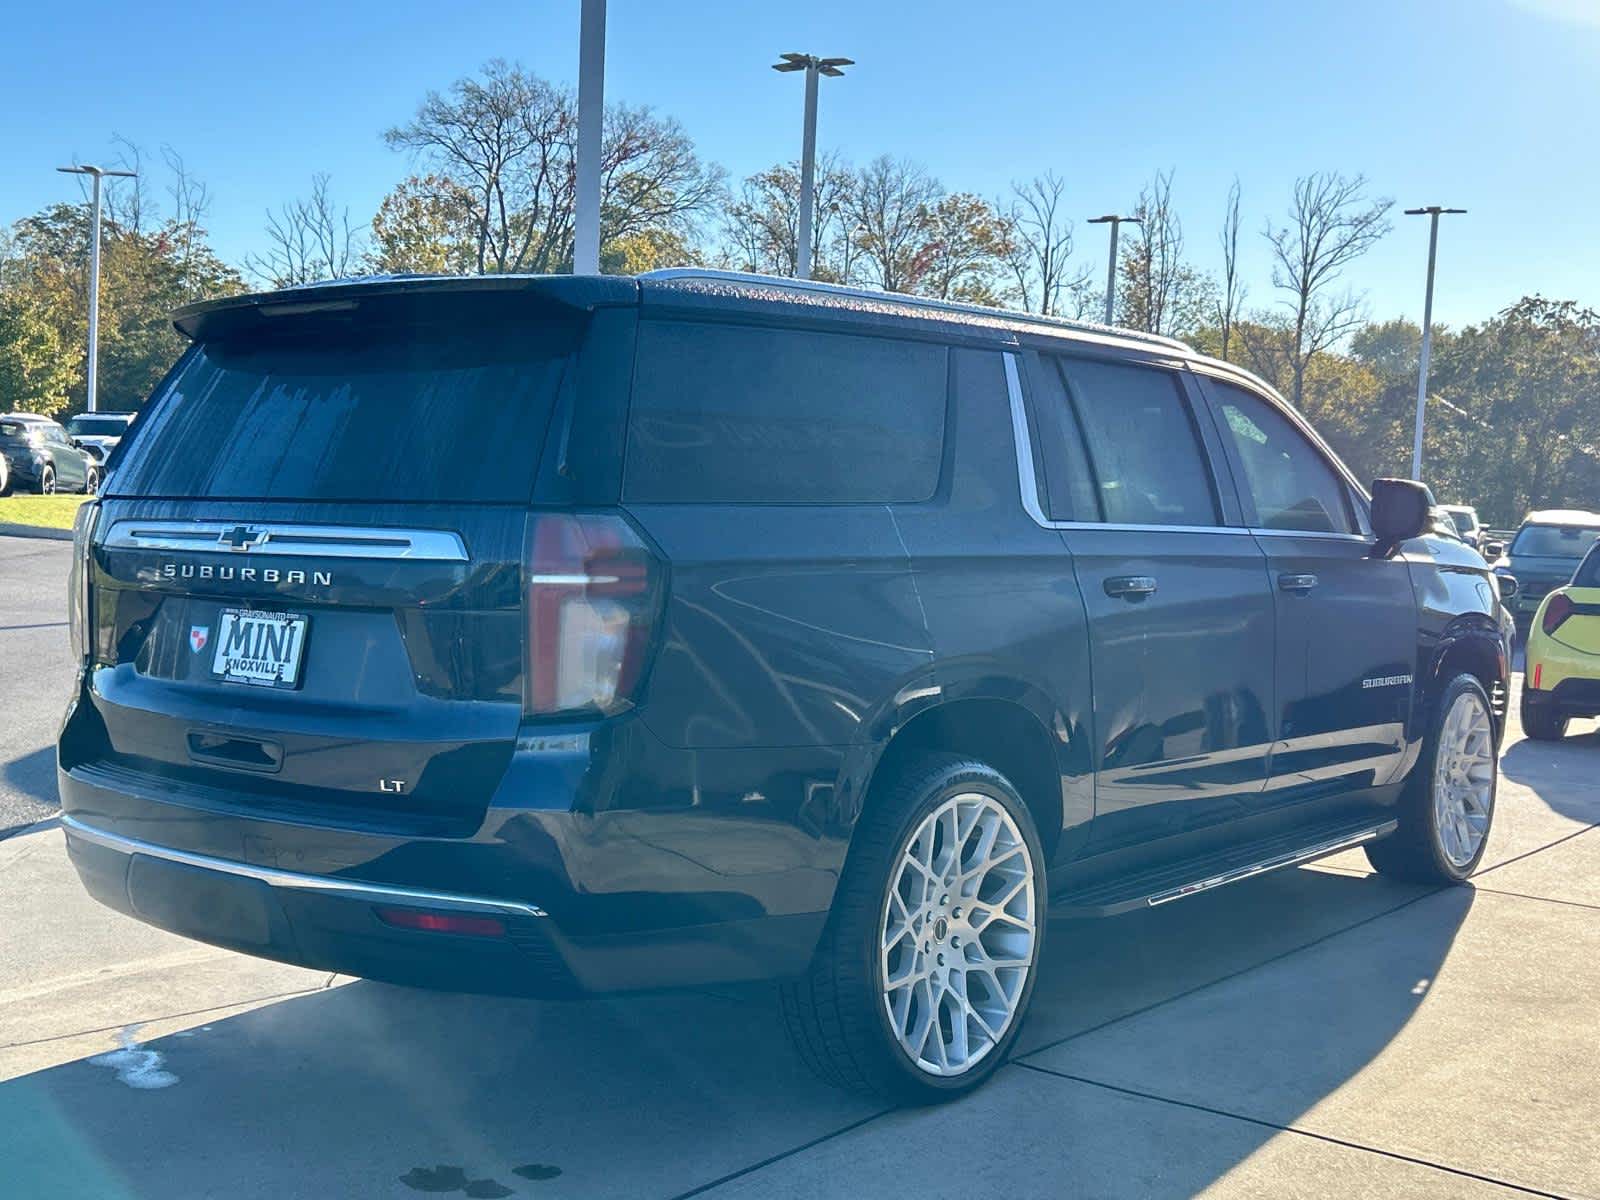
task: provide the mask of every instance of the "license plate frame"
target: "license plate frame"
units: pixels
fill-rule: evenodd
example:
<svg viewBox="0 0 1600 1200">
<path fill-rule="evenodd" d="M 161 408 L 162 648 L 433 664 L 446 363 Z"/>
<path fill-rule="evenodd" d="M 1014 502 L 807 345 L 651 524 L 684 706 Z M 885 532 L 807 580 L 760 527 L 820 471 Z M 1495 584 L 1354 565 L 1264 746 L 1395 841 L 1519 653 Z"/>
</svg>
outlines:
<svg viewBox="0 0 1600 1200">
<path fill-rule="evenodd" d="M 225 607 L 218 612 L 216 641 L 209 673 L 215 682 L 292 691 L 299 687 L 303 676 L 305 647 L 309 632 L 309 615 L 298 612 L 284 612 L 243 607 Z M 242 625 L 245 633 L 237 634 Z"/>
</svg>

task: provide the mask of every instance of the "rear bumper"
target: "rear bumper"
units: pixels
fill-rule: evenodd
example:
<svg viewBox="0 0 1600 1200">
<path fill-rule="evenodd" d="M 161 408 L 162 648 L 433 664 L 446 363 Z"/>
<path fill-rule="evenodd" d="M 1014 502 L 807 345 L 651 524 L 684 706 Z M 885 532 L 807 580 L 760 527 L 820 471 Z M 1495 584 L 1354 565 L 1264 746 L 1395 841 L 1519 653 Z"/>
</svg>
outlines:
<svg viewBox="0 0 1600 1200">
<path fill-rule="evenodd" d="M 1554 688 L 1543 689 L 1523 688 L 1522 702 L 1526 707 L 1557 712 L 1565 716 L 1583 717 L 1600 715 L 1600 678 L 1568 678 L 1560 681 Z"/>
<path fill-rule="evenodd" d="M 246 953 L 313 968 L 440 990 L 560 997 L 596 992 L 684 986 L 788 974 L 806 961 L 820 934 L 825 914 L 805 914 L 583 938 L 569 937 L 538 904 L 395 886 L 273 869 L 174 849 L 115 833 L 68 814 L 61 817 L 70 858 L 89 894 L 112 909 L 179 934 Z M 488 918 L 502 931 L 492 935 L 416 931 L 387 924 L 378 914 L 396 911 Z"/>
</svg>

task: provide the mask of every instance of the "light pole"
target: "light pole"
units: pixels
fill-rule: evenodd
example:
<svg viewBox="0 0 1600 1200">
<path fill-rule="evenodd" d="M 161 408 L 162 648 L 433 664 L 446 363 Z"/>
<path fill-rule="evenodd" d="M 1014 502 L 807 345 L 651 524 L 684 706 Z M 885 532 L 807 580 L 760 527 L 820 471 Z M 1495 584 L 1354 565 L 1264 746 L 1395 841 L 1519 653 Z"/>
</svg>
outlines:
<svg viewBox="0 0 1600 1200">
<path fill-rule="evenodd" d="M 1139 219 L 1131 216 L 1109 215 L 1088 219 L 1089 224 L 1109 223 L 1110 227 L 1110 237 L 1104 323 L 1109 326 L 1114 324 L 1114 304 L 1120 223 L 1142 224 Z"/>
<path fill-rule="evenodd" d="M 795 53 L 784 53 L 772 69 L 781 72 L 806 71 L 806 87 L 796 261 L 796 278 L 809 280 L 811 272 L 811 234 L 813 219 L 815 146 L 818 80 L 820 74 L 838 78 L 843 75 L 842 67 L 854 65 L 853 60 L 840 57 L 822 59 L 815 56 Z"/>
<path fill-rule="evenodd" d="M 575 186 L 574 271 L 580 274 L 598 274 L 600 266 L 601 153 L 603 127 L 606 0 L 583 0 L 581 6 L 577 153 Z"/>
<path fill-rule="evenodd" d="M 92 212 L 90 238 L 90 261 L 88 291 L 88 317 L 86 391 L 86 411 L 97 411 L 97 370 L 99 287 L 102 208 L 102 178 L 107 177 L 133 177 L 136 172 L 109 170 L 91 165 L 58 168 L 59 172 L 91 176 L 92 180 Z"/>
<path fill-rule="evenodd" d="M 1424 318 L 1422 330 L 1412 465 L 1412 477 L 1420 483 L 1425 408 L 1431 346 L 1431 323 L 1439 217 L 1443 214 L 1463 214 L 1467 210 L 1435 206 L 1405 210 L 1405 215 L 1428 215 L 1430 219 L 1430 232 Z"/>
</svg>

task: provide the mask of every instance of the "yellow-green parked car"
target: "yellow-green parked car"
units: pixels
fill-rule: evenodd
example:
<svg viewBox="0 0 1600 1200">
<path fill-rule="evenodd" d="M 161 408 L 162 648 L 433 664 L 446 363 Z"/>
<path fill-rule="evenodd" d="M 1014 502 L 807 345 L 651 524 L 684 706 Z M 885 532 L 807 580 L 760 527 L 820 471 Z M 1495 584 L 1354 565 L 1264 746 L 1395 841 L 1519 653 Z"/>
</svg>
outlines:
<svg viewBox="0 0 1600 1200">
<path fill-rule="evenodd" d="M 1550 591 L 1542 600 L 1531 623 L 1526 648 L 1526 664 L 1521 706 L 1522 725 L 1529 738 L 1552 741 L 1563 736 L 1570 718 L 1600 715 L 1600 544 L 1596 544 L 1581 561 L 1570 581 Z"/>
</svg>

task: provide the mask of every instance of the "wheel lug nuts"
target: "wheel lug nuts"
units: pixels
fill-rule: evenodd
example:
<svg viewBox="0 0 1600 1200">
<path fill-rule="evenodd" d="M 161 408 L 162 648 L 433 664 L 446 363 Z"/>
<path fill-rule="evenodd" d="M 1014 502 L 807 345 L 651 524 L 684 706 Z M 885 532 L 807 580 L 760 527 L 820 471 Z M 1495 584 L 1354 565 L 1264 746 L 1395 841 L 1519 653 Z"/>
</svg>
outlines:
<svg viewBox="0 0 1600 1200">
<path fill-rule="evenodd" d="M 940 907 L 944 906 L 948 904 L 949 898 L 947 894 L 941 896 L 939 901 Z"/>
<path fill-rule="evenodd" d="M 953 910 L 951 915 L 955 919 L 960 919 L 962 914 L 962 909 L 958 907 Z"/>
<path fill-rule="evenodd" d="M 937 962 L 940 967 L 943 967 L 945 964 L 945 959 L 943 954 L 937 955 Z"/>
<path fill-rule="evenodd" d="M 953 948 L 959 948 L 960 944 L 960 939 L 957 935 L 957 937 L 952 937 L 951 944 Z"/>
</svg>

